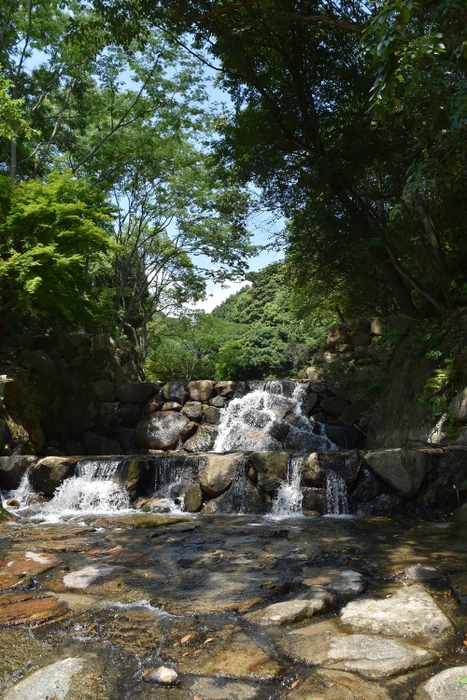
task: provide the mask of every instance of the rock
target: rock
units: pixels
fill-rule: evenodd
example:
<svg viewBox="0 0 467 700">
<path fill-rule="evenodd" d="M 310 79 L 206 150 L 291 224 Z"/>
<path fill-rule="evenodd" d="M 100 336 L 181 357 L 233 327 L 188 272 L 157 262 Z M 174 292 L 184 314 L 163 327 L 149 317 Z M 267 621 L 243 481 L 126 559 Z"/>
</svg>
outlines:
<svg viewBox="0 0 467 700">
<path fill-rule="evenodd" d="M 168 449 L 176 445 L 183 430 L 188 424 L 188 418 L 180 413 L 168 411 L 149 414 L 136 425 L 134 434 L 135 446 L 150 449 Z"/>
<path fill-rule="evenodd" d="M 8 593 L 0 596 L 0 625 L 5 626 L 14 626 L 25 625 L 33 627 L 41 625 L 50 622 L 60 620 L 67 616 L 67 611 L 65 607 L 61 605 L 56 597 L 46 593 L 36 592 L 34 593 Z"/>
<path fill-rule="evenodd" d="M 307 594 L 307 599 L 299 600 L 297 599 L 276 603 L 255 612 L 246 614 L 245 618 L 251 622 L 261 625 L 283 625 L 292 623 L 312 616 L 318 613 L 325 612 L 336 605 L 336 598 L 325 590 L 317 587 Z"/>
<path fill-rule="evenodd" d="M 182 405 L 186 402 L 188 395 L 185 384 L 180 382 L 172 382 L 164 385 L 161 390 L 161 395 L 164 401 L 176 401 Z"/>
<path fill-rule="evenodd" d="M 162 686 L 169 687 L 173 687 L 179 683 L 179 677 L 175 670 L 169 667 L 161 666 L 157 668 L 147 669 L 142 675 L 144 681 L 148 683 L 155 683 Z"/>
<path fill-rule="evenodd" d="M 302 492 L 303 496 L 302 505 L 303 510 L 310 511 L 315 511 L 322 515 L 327 513 L 327 506 L 326 489 L 313 487 L 303 487 Z"/>
<path fill-rule="evenodd" d="M 203 413 L 206 423 L 213 425 L 217 425 L 221 422 L 222 414 L 220 409 L 214 406 L 203 406 Z"/>
<path fill-rule="evenodd" d="M 236 681 L 224 681 L 223 679 L 203 678 L 195 680 L 190 687 L 191 694 L 205 700 L 234 700 L 254 700 L 258 697 L 259 689 L 250 685 Z"/>
<path fill-rule="evenodd" d="M 84 452 L 87 455 L 116 455 L 121 454 L 122 450 L 120 443 L 112 438 L 104 437 L 92 431 L 89 430 L 84 432 L 81 437 L 81 441 Z"/>
<path fill-rule="evenodd" d="M 467 665 L 447 669 L 433 677 L 420 688 L 416 695 L 416 700 L 464 700 L 467 694 L 467 690 L 464 684 L 459 683 L 460 678 L 467 677 Z"/>
<path fill-rule="evenodd" d="M 161 409 L 163 411 L 174 411 L 178 412 L 182 410 L 182 405 L 179 403 L 175 401 L 166 401 L 163 405 Z"/>
<path fill-rule="evenodd" d="M 320 407 L 324 412 L 331 416 L 336 418 L 344 412 L 348 405 L 346 401 L 335 396 L 331 396 L 330 398 L 321 400 Z"/>
<path fill-rule="evenodd" d="M 56 662 L 34 672 L 18 683 L 3 696 L 3 700 L 38 700 L 44 698 L 48 698 L 56 700 L 64 700 L 67 698 L 72 680 L 82 669 L 85 662 L 83 658 L 77 657 L 70 657 L 63 660 Z"/>
<path fill-rule="evenodd" d="M 116 400 L 116 388 L 114 383 L 109 380 L 103 379 L 105 380 L 99 380 L 93 383 L 91 386 L 99 401 L 106 402 L 112 402 Z"/>
<path fill-rule="evenodd" d="M 452 624 L 421 585 L 415 585 L 397 590 L 390 598 L 380 600 L 372 599 L 362 599 L 350 602 L 342 610 L 340 614 L 342 623 L 349 625 L 352 629 L 369 633 L 409 637 L 421 636 L 439 638 L 443 638 L 453 632 Z"/>
<path fill-rule="evenodd" d="M 301 469 L 302 473 L 302 481 L 308 486 L 322 486 L 324 482 L 324 475 L 321 467 L 318 453 L 314 452 L 306 456 L 303 461 Z"/>
<path fill-rule="evenodd" d="M 379 450 L 365 454 L 365 461 L 372 470 L 403 498 L 410 500 L 416 495 L 423 480 L 427 475 L 430 469 L 429 455 L 422 451 L 402 448 Z"/>
<path fill-rule="evenodd" d="M 161 395 L 156 395 L 150 399 L 145 405 L 144 409 L 144 413 L 147 414 L 157 411 L 160 411 L 162 407 L 165 402 Z"/>
<path fill-rule="evenodd" d="M 115 567 L 109 566 L 87 566 L 79 570 L 66 574 L 63 578 L 63 583 L 67 588 L 82 589 L 86 589 L 96 580 L 110 573 Z"/>
<path fill-rule="evenodd" d="M 215 393 L 223 397 L 232 398 L 237 390 L 239 382 L 229 381 L 223 381 L 215 383 L 214 388 Z"/>
<path fill-rule="evenodd" d="M 352 497 L 358 501 L 363 502 L 371 501 L 380 494 L 381 486 L 379 481 L 366 465 L 362 467 L 357 485 L 352 492 Z"/>
<path fill-rule="evenodd" d="M 217 426 L 206 424 L 202 424 L 198 429 L 194 436 L 190 437 L 183 445 L 183 449 L 189 452 L 209 452 L 213 447 L 218 434 Z"/>
<path fill-rule="evenodd" d="M 214 498 L 225 492 L 229 487 L 234 479 L 243 467 L 244 461 L 243 455 L 233 454 L 208 454 L 206 457 L 206 465 L 201 475 L 200 484 L 202 491 L 210 498 Z"/>
<path fill-rule="evenodd" d="M 118 413 L 118 417 L 124 424 L 135 426 L 141 420 L 143 416 L 143 412 L 141 404 L 133 403 L 128 403 L 120 406 Z"/>
<path fill-rule="evenodd" d="M 1 417 L 0 420 L 0 451 L 2 450 L 6 442 L 7 436 L 7 424 Z M 1 398 L 0 400 L 0 405 L 1 403 Z M 1 409 L 1 404 L 0 407 Z"/>
<path fill-rule="evenodd" d="M 219 395 L 209 400 L 209 404 L 218 408 L 222 408 L 226 405 L 227 401 L 224 397 Z"/>
<path fill-rule="evenodd" d="M 458 522 L 467 522 L 467 503 L 464 503 L 453 512 L 454 520 Z M 1 466 L 0 468 L 0 474 L 1 472 Z"/>
<path fill-rule="evenodd" d="M 325 477 L 327 472 L 331 471 L 341 477 L 350 489 L 356 482 L 363 463 L 362 459 L 357 451 L 342 452 L 327 452 L 319 456 L 320 465 Z"/>
<path fill-rule="evenodd" d="M 286 478 L 287 468 L 290 456 L 288 452 L 277 452 L 259 451 L 251 454 L 249 459 L 252 467 L 256 470 L 258 477 L 258 486 L 265 490 L 268 494 L 277 491 Z"/>
<path fill-rule="evenodd" d="M 326 349 L 332 351 L 338 345 L 345 344 L 349 342 L 349 335 L 347 327 L 343 324 L 334 324 L 329 330 L 326 343 Z"/>
<path fill-rule="evenodd" d="M 202 408 L 202 403 L 198 401 L 189 401 L 182 407 L 182 413 L 188 417 L 190 421 L 200 422 L 202 418 L 203 413 Z"/>
<path fill-rule="evenodd" d="M 367 346 L 371 343 L 371 339 L 370 335 L 359 330 L 351 332 L 350 337 L 350 342 L 355 346 Z"/>
<path fill-rule="evenodd" d="M 74 475 L 77 458 L 51 456 L 43 459 L 37 462 L 33 466 L 30 475 L 30 480 L 34 490 L 50 497 L 53 496 L 56 490 L 63 482 L 67 478 Z"/>
<path fill-rule="evenodd" d="M 30 455 L 15 455 L 7 457 L 0 457 L 0 489 L 7 491 L 16 489 L 19 485 L 22 478 L 27 469 L 33 465 L 38 461 L 37 457 Z"/>
<path fill-rule="evenodd" d="M 334 670 L 318 669 L 307 679 L 302 679 L 299 686 L 287 693 L 287 700 L 304 700 L 304 698 L 321 698 L 327 700 L 391 700 L 394 696 L 389 694 L 380 684 L 366 681 L 354 674 Z"/>
<path fill-rule="evenodd" d="M 363 593 L 366 587 L 366 583 L 361 573 L 348 569 L 317 568 L 307 567 L 303 573 L 303 584 L 307 586 L 319 586 L 336 595 L 340 598 L 354 597 Z"/>
<path fill-rule="evenodd" d="M 184 497 L 184 507 L 187 512 L 198 512 L 201 510 L 203 502 L 203 495 L 200 484 L 198 482 L 191 485 L 186 493 Z"/>
<path fill-rule="evenodd" d="M 451 586 L 455 596 L 459 603 L 463 605 L 467 605 L 467 573 L 463 573 L 451 574 L 450 577 Z"/>
<path fill-rule="evenodd" d="M 452 415 L 453 419 L 461 423 L 467 422 L 467 387 L 466 387 L 454 397 L 450 403 L 449 410 Z"/>
<path fill-rule="evenodd" d="M 157 387 L 154 383 L 134 382 L 127 382 L 127 383 L 118 384 L 116 392 L 118 400 L 123 403 L 138 403 L 145 404 L 157 391 Z"/>
<path fill-rule="evenodd" d="M 406 569 L 404 578 L 411 580 L 426 581 L 442 578 L 443 574 L 440 570 L 435 567 L 427 565 L 415 565 Z"/>
<path fill-rule="evenodd" d="M 200 380 L 196 381 L 192 381 L 188 383 L 187 388 L 190 396 L 190 400 L 195 401 L 207 402 L 212 396 L 214 391 L 214 382 L 210 380 Z"/>
<path fill-rule="evenodd" d="M 319 400 L 318 393 L 312 392 L 305 396 L 302 402 L 302 412 L 306 415 L 310 415 L 311 411 L 315 408 Z"/>
</svg>

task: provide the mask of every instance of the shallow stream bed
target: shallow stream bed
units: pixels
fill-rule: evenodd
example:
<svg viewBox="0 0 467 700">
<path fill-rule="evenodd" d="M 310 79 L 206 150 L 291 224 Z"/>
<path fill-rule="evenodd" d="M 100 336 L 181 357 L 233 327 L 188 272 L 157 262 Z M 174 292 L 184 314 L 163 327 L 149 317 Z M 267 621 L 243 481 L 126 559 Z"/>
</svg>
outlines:
<svg viewBox="0 0 467 700">
<path fill-rule="evenodd" d="M 442 521 L 300 517 L 275 521 L 247 516 L 218 516 L 170 517 L 133 514 L 56 524 L 8 523 L 0 525 L 0 695 L 7 700 L 129 700 L 135 698 L 169 700 L 386 700 L 467 698 L 467 685 L 458 681 L 467 676 L 467 552 L 464 526 Z M 181 681 L 175 688 L 165 688 L 143 681 L 144 670 L 163 665 L 175 668 Z M 447 669 L 453 669 L 449 682 L 428 681 Z"/>
</svg>

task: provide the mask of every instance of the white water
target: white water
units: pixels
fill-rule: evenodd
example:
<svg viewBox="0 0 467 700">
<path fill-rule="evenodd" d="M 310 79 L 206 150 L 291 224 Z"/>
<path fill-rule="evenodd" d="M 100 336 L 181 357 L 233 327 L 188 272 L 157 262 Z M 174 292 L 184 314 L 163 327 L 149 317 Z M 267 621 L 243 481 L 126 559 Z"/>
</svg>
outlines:
<svg viewBox="0 0 467 700">
<path fill-rule="evenodd" d="M 303 494 L 301 488 L 301 469 L 303 461 L 303 457 L 297 456 L 292 456 L 289 460 L 287 468 L 287 482 L 281 486 L 273 502 L 271 513 L 269 517 L 273 519 L 280 519 L 302 515 L 302 508 Z"/>
<path fill-rule="evenodd" d="M 278 381 L 264 382 L 260 387 L 240 398 L 233 399 L 224 411 L 212 452 L 277 450 L 288 449 L 298 452 L 335 449 L 336 447 L 323 433 L 324 428 L 302 414 L 301 403 L 306 391 L 306 384 L 297 383 L 291 397 L 284 396 L 282 382 Z"/>
<path fill-rule="evenodd" d="M 58 522 L 64 519 L 68 520 L 87 515 L 110 515 L 130 511 L 130 502 L 125 488 L 114 478 L 121 460 L 83 460 L 78 463 L 76 475 L 65 480 L 57 490 L 51 501 L 41 505 L 40 512 L 36 514 L 35 518 L 48 522 Z"/>
<path fill-rule="evenodd" d="M 345 515 L 349 513 L 348 496 L 347 487 L 343 478 L 331 470 L 326 473 L 325 488 L 326 486 L 326 499 L 327 515 Z"/>
<path fill-rule="evenodd" d="M 10 501 L 15 502 L 15 507 L 20 508 L 29 505 L 30 497 L 34 493 L 29 479 L 30 469 L 28 468 L 21 479 L 19 486 L 15 489 L 2 494 L 2 499 L 4 504 L 8 509 Z"/>
</svg>

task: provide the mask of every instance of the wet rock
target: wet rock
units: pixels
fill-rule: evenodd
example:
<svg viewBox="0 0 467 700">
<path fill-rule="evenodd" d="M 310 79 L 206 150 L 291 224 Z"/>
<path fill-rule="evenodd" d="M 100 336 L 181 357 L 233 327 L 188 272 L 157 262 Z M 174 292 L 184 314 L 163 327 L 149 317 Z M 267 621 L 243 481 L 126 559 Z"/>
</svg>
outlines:
<svg viewBox="0 0 467 700">
<path fill-rule="evenodd" d="M 28 468 L 37 463 L 38 458 L 32 455 L 16 455 L 12 456 L 0 457 L 0 489 L 6 491 L 15 489 L 19 486 L 21 479 Z"/>
<path fill-rule="evenodd" d="M 63 562 L 54 554 L 30 551 L 14 553 L 1 562 L 0 577 L 1 582 L 4 574 L 20 578 L 27 575 L 32 576 L 36 576 L 49 570 Z"/>
<path fill-rule="evenodd" d="M 184 497 L 184 507 L 187 512 L 198 512 L 201 510 L 203 502 L 203 495 L 200 484 L 198 482 L 191 485 L 186 493 Z"/>
<path fill-rule="evenodd" d="M 21 625 L 38 626 L 48 622 L 60 620 L 67 616 L 67 611 L 65 607 L 61 605 L 55 596 L 45 593 L 10 593 L 0 596 L 0 625 L 7 626 L 16 626 Z"/>
<path fill-rule="evenodd" d="M 371 501 L 380 494 L 381 486 L 379 481 L 367 466 L 365 464 L 361 470 L 357 484 L 352 493 L 352 497 L 358 501 L 363 502 Z"/>
<path fill-rule="evenodd" d="M 252 622 L 261 625 L 283 625 L 292 623 L 312 616 L 319 613 L 324 612 L 335 606 L 337 602 L 335 597 L 323 589 L 316 588 L 307 594 L 307 599 L 299 600 L 298 599 L 280 602 L 246 615 L 245 618 Z"/>
<path fill-rule="evenodd" d="M 288 463 L 290 456 L 288 452 L 276 452 L 261 451 L 250 454 L 250 462 L 252 466 L 256 471 L 258 476 L 258 485 L 268 493 L 271 493 L 278 490 L 286 477 Z"/>
<path fill-rule="evenodd" d="M 201 678 L 194 681 L 190 688 L 192 694 L 206 700 L 235 700 L 254 700 L 258 697 L 259 689 L 248 684 L 236 681 L 226 681 L 222 679 L 210 678 Z"/>
<path fill-rule="evenodd" d="M 85 589 L 98 579 L 106 575 L 112 571 L 115 568 L 111 566 L 87 566 L 79 570 L 71 572 L 63 577 L 63 582 L 66 588 Z"/>
<path fill-rule="evenodd" d="M 4 700 L 33 700 L 36 698 L 47 698 L 57 700 L 65 700 L 68 696 L 69 691 L 74 677 L 81 671 L 85 662 L 83 658 L 75 657 L 71 657 L 52 664 L 33 673 L 18 683 L 3 696 Z"/>
<path fill-rule="evenodd" d="M 189 395 L 186 389 L 186 384 L 179 382 L 171 382 L 164 385 L 161 390 L 161 395 L 164 401 L 176 401 L 183 405 L 186 401 Z"/>
<path fill-rule="evenodd" d="M 365 460 L 372 470 L 403 498 L 412 499 L 417 493 L 423 480 L 427 475 L 430 469 L 429 456 L 425 452 L 403 448 L 379 450 L 365 454 Z"/>
<path fill-rule="evenodd" d="M 357 451 L 346 452 L 345 450 L 340 452 L 328 452 L 320 455 L 319 458 L 321 468 L 325 474 L 328 471 L 332 471 L 343 479 L 349 488 L 352 488 L 356 481 L 363 463 L 362 459 Z"/>
<path fill-rule="evenodd" d="M 187 387 L 190 397 L 191 401 L 197 401 L 206 402 L 212 397 L 214 390 L 214 382 L 210 380 L 200 380 L 196 381 L 192 381 L 188 383 Z"/>
<path fill-rule="evenodd" d="M 308 678 L 299 683 L 297 688 L 287 694 L 287 700 L 302 700 L 309 697 L 316 698 L 322 698 L 326 700 L 392 700 L 392 695 L 390 696 L 386 690 L 376 683 L 366 681 L 354 674 L 332 670 L 320 669 Z"/>
<path fill-rule="evenodd" d="M 217 426 L 206 424 L 202 424 L 194 435 L 187 440 L 183 445 L 183 449 L 189 452 L 209 452 L 213 447 L 218 434 L 218 430 Z"/>
<path fill-rule="evenodd" d="M 421 636 L 439 638 L 443 638 L 453 632 L 452 624 L 421 585 L 415 585 L 397 590 L 390 598 L 380 600 L 372 599 L 361 599 L 348 603 L 340 613 L 342 623 L 349 625 L 352 629 L 369 633 L 410 637 Z"/>
<path fill-rule="evenodd" d="M 182 413 L 187 416 L 189 420 L 197 422 L 201 421 L 203 413 L 202 408 L 202 403 L 198 401 L 189 401 L 182 407 Z"/>
<path fill-rule="evenodd" d="M 435 567 L 427 565 L 415 565 L 406 569 L 404 577 L 405 578 L 410 580 L 427 581 L 434 579 L 438 579 L 442 577 L 444 573 Z"/>
<path fill-rule="evenodd" d="M 308 486 L 322 486 L 324 482 L 324 475 L 321 467 L 318 453 L 314 452 L 306 456 L 303 461 L 301 469 L 302 473 L 302 482 Z"/>
<path fill-rule="evenodd" d="M 208 454 L 206 457 L 206 465 L 201 475 L 200 484 L 202 491 L 210 498 L 214 498 L 225 492 L 229 487 L 241 468 L 244 462 L 244 455 L 228 454 L 223 455 L 219 454 Z"/>
<path fill-rule="evenodd" d="M 306 511 L 315 511 L 321 514 L 326 514 L 327 510 L 327 506 L 326 489 L 313 487 L 303 487 L 302 490 L 303 497 L 302 504 L 302 508 Z"/>
<path fill-rule="evenodd" d="M 173 687 L 179 683 L 179 677 L 176 671 L 169 667 L 161 666 L 157 668 L 147 669 L 142 675 L 143 680 L 148 683 L 153 683 L 167 687 Z"/>
<path fill-rule="evenodd" d="M 187 417 L 179 413 L 168 411 L 149 414 L 139 422 L 135 428 L 134 438 L 136 446 L 151 449 L 168 449 L 176 445 L 183 430 L 189 422 Z"/>
<path fill-rule="evenodd" d="M 319 396 L 316 392 L 311 392 L 305 396 L 302 402 L 302 412 L 306 415 L 310 415 L 312 410 L 315 408 L 319 400 Z"/>
<path fill-rule="evenodd" d="M 145 404 L 157 391 L 157 385 L 153 383 L 137 382 L 126 382 L 118 385 L 116 392 L 118 400 L 123 403 L 136 403 Z"/>
<path fill-rule="evenodd" d="M 467 694 L 465 685 L 458 682 L 460 679 L 467 676 L 467 665 L 447 669 L 438 674 L 433 677 L 419 689 L 416 695 L 416 700 L 464 700 Z"/>
<path fill-rule="evenodd" d="M 449 578 L 451 583 L 452 589 L 457 600 L 463 605 L 467 604 L 467 573 L 458 573 L 456 574 L 451 574 Z"/>
<path fill-rule="evenodd" d="M 30 474 L 30 481 L 35 491 L 42 493 L 47 496 L 53 496 L 56 490 L 63 482 L 67 478 L 74 475 L 76 465 L 78 458 L 50 456 L 43 459 L 34 464 Z"/>
<path fill-rule="evenodd" d="M 305 567 L 303 574 L 303 584 L 307 586 L 320 586 L 341 598 L 355 597 L 363 593 L 366 588 L 366 583 L 362 574 L 352 570 L 325 568 Z"/>
<path fill-rule="evenodd" d="M 222 414 L 220 409 L 214 406 L 203 406 L 203 413 L 206 423 L 213 425 L 218 425 L 221 421 Z"/>
</svg>

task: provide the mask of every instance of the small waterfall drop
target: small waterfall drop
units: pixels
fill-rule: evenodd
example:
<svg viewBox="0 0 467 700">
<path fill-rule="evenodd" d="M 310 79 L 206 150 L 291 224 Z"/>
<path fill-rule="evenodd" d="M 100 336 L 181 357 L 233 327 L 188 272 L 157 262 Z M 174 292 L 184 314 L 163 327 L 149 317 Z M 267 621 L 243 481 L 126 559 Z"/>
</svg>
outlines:
<svg viewBox="0 0 467 700">
<path fill-rule="evenodd" d="M 30 468 L 28 468 L 23 475 L 17 488 L 1 494 L 4 505 L 7 509 L 20 509 L 29 505 L 31 497 L 34 493 L 30 481 Z"/>
<path fill-rule="evenodd" d="M 130 510 L 130 502 L 124 487 L 114 478 L 121 460 L 103 459 L 94 460 L 90 459 L 78 462 L 75 476 L 67 479 L 62 484 L 56 491 L 52 500 L 42 506 L 40 518 L 52 522 L 80 515 L 92 514 L 109 515 Z"/>
<path fill-rule="evenodd" d="M 301 488 L 301 469 L 303 461 L 303 457 L 299 456 L 292 456 L 289 460 L 287 467 L 286 483 L 281 486 L 273 502 L 270 517 L 273 519 L 280 519 L 290 517 L 296 517 L 302 514 L 302 508 L 303 494 Z"/>
<path fill-rule="evenodd" d="M 347 487 L 344 479 L 333 471 L 329 470 L 326 474 L 325 484 L 326 492 L 326 503 L 327 515 L 345 515 L 349 513 L 349 509 Z"/>
<path fill-rule="evenodd" d="M 223 413 L 213 451 L 220 453 L 234 451 L 265 451 L 288 450 L 300 452 L 335 449 L 336 447 L 323 433 L 322 426 L 307 418 L 301 411 L 301 403 L 306 391 L 306 384 L 296 383 L 292 392 L 286 392 L 290 382 L 277 381 L 252 383 L 253 390 L 241 398 L 233 399 Z"/>
</svg>

